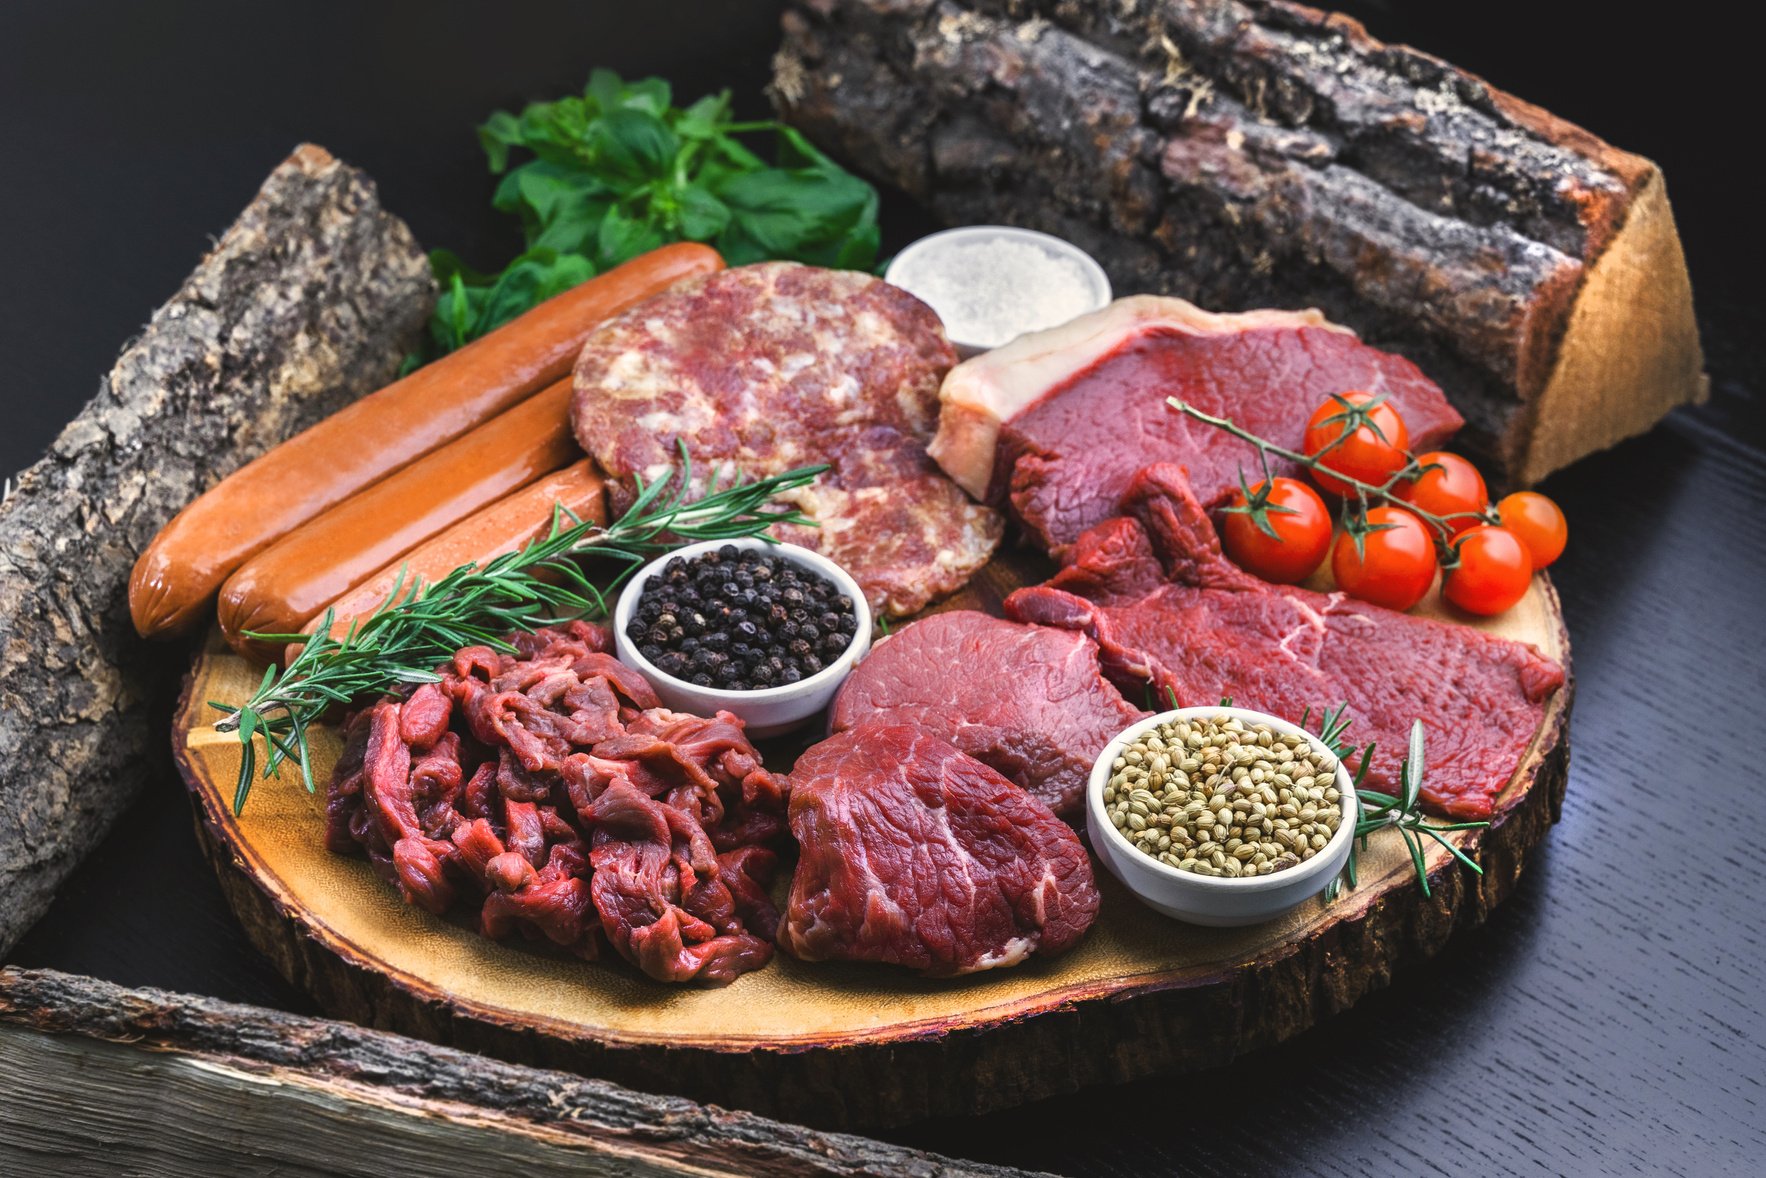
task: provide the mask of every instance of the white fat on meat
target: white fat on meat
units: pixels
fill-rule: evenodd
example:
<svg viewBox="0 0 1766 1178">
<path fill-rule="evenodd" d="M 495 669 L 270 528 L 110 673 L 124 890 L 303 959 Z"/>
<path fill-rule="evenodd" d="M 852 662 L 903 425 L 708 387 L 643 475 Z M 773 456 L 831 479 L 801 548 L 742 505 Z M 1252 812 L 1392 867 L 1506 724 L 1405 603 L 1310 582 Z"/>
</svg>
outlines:
<svg viewBox="0 0 1766 1178">
<path fill-rule="evenodd" d="M 1000 425 L 1026 411 L 1072 377 L 1148 331 L 1182 332 L 1196 335 L 1236 333 L 1249 330 L 1288 327 L 1324 328 L 1351 334 L 1348 329 L 1330 322 L 1317 310 L 1291 311 L 1267 309 L 1235 313 L 1212 313 L 1179 298 L 1145 295 L 1120 298 L 1107 306 L 1056 327 L 1019 336 L 1011 342 L 956 365 L 941 385 L 939 425 L 928 452 L 952 479 L 977 499 L 985 499 L 993 476 Z"/>
</svg>

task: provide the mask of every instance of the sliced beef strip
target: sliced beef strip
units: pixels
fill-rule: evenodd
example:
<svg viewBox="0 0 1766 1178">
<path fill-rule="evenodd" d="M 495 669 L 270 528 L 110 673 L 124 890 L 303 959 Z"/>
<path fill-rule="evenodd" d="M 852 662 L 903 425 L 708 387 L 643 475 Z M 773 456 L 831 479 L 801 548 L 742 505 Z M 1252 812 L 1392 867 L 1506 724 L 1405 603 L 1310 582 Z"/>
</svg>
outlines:
<svg viewBox="0 0 1766 1178">
<path fill-rule="evenodd" d="M 1004 527 L 998 514 L 969 500 L 925 453 L 936 422 L 938 385 L 956 358 L 935 314 L 907 292 L 867 275 L 784 262 L 740 267 L 682 284 L 609 321 L 587 341 L 576 366 L 573 417 L 577 438 L 605 471 L 619 479 L 614 507 L 630 500 L 635 479 L 655 480 L 674 470 L 683 443 L 702 475 L 713 464 L 733 465 L 753 477 L 825 461 L 831 470 L 794 497 L 794 505 L 820 526 L 778 528 L 779 538 L 819 550 L 849 570 L 878 611 L 902 617 L 961 587 L 990 558 Z"/>
<path fill-rule="evenodd" d="M 576 622 L 511 637 L 512 653 L 481 646 L 459 650 L 435 683 L 415 687 L 407 698 L 379 700 L 349 720 L 346 744 L 327 793 L 327 846 L 337 853 L 360 853 L 413 904 L 439 915 L 458 905 L 477 910 L 483 935 L 498 939 L 517 933 L 593 959 L 603 938 L 616 952 L 659 981 L 720 985 L 768 962 L 778 918 L 767 892 L 777 862 L 771 848 L 784 835 L 785 779 L 766 770 L 735 716 L 696 717 L 662 709 L 648 683 L 605 653 L 610 637 L 603 627 Z"/>
<path fill-rule="evenodd" d="M 1022 786 L 1060 816 L 1076 821 L 1082 815 L 1084 790 L 1095 758 L 1115 735 L 1147 713 L 1129 704 L 1100 671 L 1098 645 L 1078 631 L 1020 624 L 973 611 L 949 611 L 914 621 L 875 646 L 844 683 L 831 708 L 830 727 L 838 732 L 870 722 L 909 723 L 943 739 Z"/>
<path fill-rule="evenodd" d="M 1082 531 L 1112 516 L 1133 475 L 1150 464 L 1169 461 L 1187 465 L 1196 497 L 1207 507 L 1217 506 L 1236 488 L 1241 469 L 1253 481 L 1261 471 L 1255 449 L 1218 428 L 1194 421 L 1166 405 L 1173 395 L 1290 449 L 1299 449 L 1307 418 L 1329 395 L 1357 390 L 1387 395 L 1405 419 L 1415 451 L 1434 449 L 1463 424 L 1437 387 L 1409 361 L 1369 346 L 1312 310 L 1213 314 L 1176 298 L 1136 296 L 1048 331 L 1033 333 L 958 366 L 943 383 L 940 427 L 931 452 L 958 483 L 989 502 L 1005 504 L 1038 544 L 1061 559 Z M 1274 460 L 1275 474 L 1292 474 L 1291 464 Z"/>
<path fill-rule="evenodd" d="M 1071 564 L 1044 585 L 1018 590 L 1004 603 L 1008 615 L 1019 620 L 1083 630 L 1099 641 L 1108 674 L 1124 685 L 1151 682 L 1183 705 L 1209 704 L 1229 695 L 1236 704 L 1292 719 L 1346 702 L 1353 720 L 1351 738 L 1378 744 L 1366 783 L 1391 793 L 1413 719 L 1422 718 L 1426 731 L 1425 801 L 1437 811 L 1467 819 L 1487 818 L 1535 736 L 1550 696 L 1566 682 L 1563 668 L 1530 645 L 1495 637 L 1471 627 L 1406 615 L 1331 593 L 1267 584 L 1224 559 L 1214 530 L 1179 467 L 1151 466 L 1134 480 L 1124 503 L 1131 515 L 1114 518 L 1081 535 Z"/>
<path fill-rule="evenodd" d="M 810 748 L 792 773 L 789 821 L 801 851 L 777 943 L 800 959 L 873 961 L 905 966 L 932 977 L 1017 965 L 1034 952 L 1053 954 L 1069 949 L 1095 920 L 1099 899 L 1089 859 L 1076 834 L 1030 794 L 986 766 L 917 726 L 883 724 L 850 729 Z"/>
</svg>

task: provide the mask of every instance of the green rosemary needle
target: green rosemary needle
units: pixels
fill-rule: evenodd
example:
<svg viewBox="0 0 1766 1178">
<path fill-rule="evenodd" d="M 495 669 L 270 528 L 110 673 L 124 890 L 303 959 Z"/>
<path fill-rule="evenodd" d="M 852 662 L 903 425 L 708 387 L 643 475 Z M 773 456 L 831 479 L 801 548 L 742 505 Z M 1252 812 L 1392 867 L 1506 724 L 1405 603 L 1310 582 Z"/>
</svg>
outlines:
<svg viewBox="0 0 1766 1178">
<path fill-rule="evenodd" d="M 637 499 L 619 520 L 605 527 L 579 521 L 560 508 L 547 535 L 481 566 L 466 564 L 429 585 L 401 578 L 375 612 L 335 637 L 329 610 L 312 634 L 249 635 L 260 640 L 305 643 L 300 653 L 283 670 L 270 666 L 250 699 L 244 705 L 208 704 L 225 715 L 214 728 L 237 732 L 243 749 L 233 808 L 241 812 L 256 776 L 257 758 L 252 736 L 262 734 L 268 747 L 261 776 L 271 778 L 286 761 L 298 764 L 308 792 L 315 790 L 306 733 L 332 709 L 406 686 L 438 680 L 436 670 L 460 648 L 477 644 L 510 651 L 507 634 L 606 613 L 606 596 L 647 559 L 688 542 L 762 537 L 779 524 L 814 525 L 800 511 L 771 503 L 777 496 L 806 486 L 828 468 L 811 465 L 749 482 L 736 475 L 724 487 L 715 469 L 702 493 L 691 498 L 692 465 L 683 448 L 679 471 L 647 485 L 640 478 Z M 592 582 L 577 561 L 586 555 L 620 561 L 625 566 L 601 587 Z"/>
<path fill-rule="evenodd" d="M 1373 831 L 1388 827 L 1396 828 L 1406 844 L 1424 897 L 1431 895 L 1422 839 L 1431 837 L 1473 872 L 1482 875 L 1482 868 L 1445 837 L 1449 832 L 1489 827 L 1489 822 L 1431 823 L 1418 808 L 1424 773 L 1424 728 L 1420 719 L 1413 722 L 1409 737 L 1409 746 L 1399 772 L 1403 795 L 1397 797 L 1362 787 L 1376 747 L 1372 741 L 1363 749 L 1353 783 L 1357 806 L 1357 818 L 1345 870 L 1326 888 L 1326 902 L 1336 899 L 1345 881 L 1352 887 L 1357 885 L 1357 858 Z M 1357 752 L 1356 746 L 1344 739 L 1349 722 L 1346 703 L 1322 713 L 1319 737 L 1342 761 Z M 1308 716 L 1303 714 L 1301 725 L 1304 729 Z"/>
</svg>

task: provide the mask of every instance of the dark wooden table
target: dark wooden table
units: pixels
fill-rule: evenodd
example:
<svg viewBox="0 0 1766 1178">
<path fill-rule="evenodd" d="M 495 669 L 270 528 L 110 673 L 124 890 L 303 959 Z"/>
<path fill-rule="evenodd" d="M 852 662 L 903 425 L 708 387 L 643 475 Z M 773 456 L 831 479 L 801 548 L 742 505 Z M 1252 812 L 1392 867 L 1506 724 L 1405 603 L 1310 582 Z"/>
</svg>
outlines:
<svg viewBox="0 0 1766 1178">
<path fill-rule="evenodd" d="M 1313 1034 L 1206 1074 L 1097 1092 L 976 1120 L 920 1125 L 888 1136 L 960 1156 L 1070 1173 L 1760 1172 L 1766 1152 L 1766 916 L 1757 875 L 1766 838 L 1766 776 L 1757 726 L 1766 695 L 1766 386 L 1761 360 L 1760 223 L 1752 143 L 1719 130 L 1749 107 L 1745 36 L 1723 33 L 1714 4 L 1585 27 L 1586 6 L 1503 0 L 1475 6 L 1349 5 L 1377 34 L 1429 48 L 1664 165 L 1688 247 L 1713 379 L 1712 402 L 1548 482 L 1572 519 L 1572 543 L 1556 574 L 1575 645 L 1574 757 L 1563 821 L 1516 896 L 1484 927 Z M 117 350 L 294 143 L 309 138 L 368 170 L 422 239 L 491 265 L 515 249 L 515 236 L 488 207 L 490 188 L 470 127 L 492 109 L 579 86 L 591 64 L 669 76 L 683 95 L 730 85 L 757 112 L 775 27 L 770 3 L 451 5 L 132 5 L 14 0 L 0 11 L 0 258 L 0 355 L 6 362 L 0 469 L 27 465 L 91 392 Z M 185 799 L 168 772 L 79 873 L 10 960 L 301 1011 L 312 1007 L 244 942 L 195 846 Z M 885 230 L 896 245 L 924 228 L 915 210 L 891 200 Z"/>
</svg>

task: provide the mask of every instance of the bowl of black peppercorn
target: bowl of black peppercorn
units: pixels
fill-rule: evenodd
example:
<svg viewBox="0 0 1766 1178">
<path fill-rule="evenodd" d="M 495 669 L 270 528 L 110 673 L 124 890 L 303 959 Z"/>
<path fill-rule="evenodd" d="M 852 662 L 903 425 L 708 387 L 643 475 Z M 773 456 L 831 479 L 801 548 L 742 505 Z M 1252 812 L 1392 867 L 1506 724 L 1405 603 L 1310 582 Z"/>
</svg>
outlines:
<svg viewBox="0 0 1766 1178">
<path fill-rule="evenodd" d="M 754 539 L 688 545 L 643 566 L 625 586 L 613 614 L 616 651 L 620 660 L 643 674 L 670 709 L 708 716 L 722 709 L 743 719 L 751 735 L 764 736 L 787 731 L 825 709 L 850 669 L 869 650 L 872 616 L 862 591 L 847 571 L 818 553 L 796 545 Z"/>
</svg>

